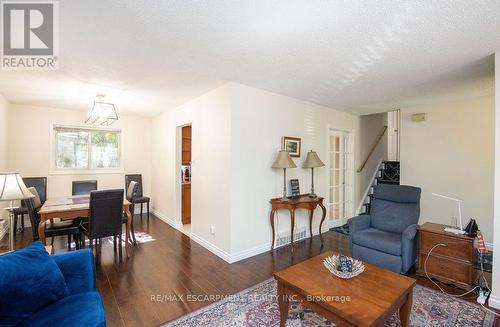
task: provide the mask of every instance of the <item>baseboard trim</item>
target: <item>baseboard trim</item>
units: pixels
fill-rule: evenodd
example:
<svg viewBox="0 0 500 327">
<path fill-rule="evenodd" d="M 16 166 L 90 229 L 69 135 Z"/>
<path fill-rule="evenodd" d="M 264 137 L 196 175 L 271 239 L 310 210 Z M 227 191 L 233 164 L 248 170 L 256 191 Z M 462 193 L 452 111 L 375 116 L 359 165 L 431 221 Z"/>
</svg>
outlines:
<svg viewBox="0 0 500 327">
<path fill-rule="evenodd" d="M 246 259 L 260 254 L 271 250 L 271 244 L 270 242 L 257 246 L 253 247 L 249 249 L 243 250 L 230 255 L 231 263 L 237 262 Z M 282 244 L 285 245 L 287 244 Z"/>
<path fill-rule="evenodd" d="M 231 255 L 205 239 L 191 232 L 190 238 L 197 243 L 230 264 L 234 262 L 235 261 L 232 261 Z"/>
<path fill-rule="evenodd" d="M 246 259 L 260 254 L 266 252 L 271 251 L 271 242 L 266 242 L 266 243 L 259 245 L 253 247 L 248 249 L 239 251 L 229 255 L 230 263 L 232 263 Z M 328 232 L 329 230 L 328 224 L 324 223 L 322 227 L 322 233 Z M 309 234 L 307 229 L 306 232 L 306 237 L 296 241 L 294 243 L 309 239 Z M 319 235 L 318 225 L 315 229 L 313 226 L 313 236 Z M 290 241 L 281 245 L 276 248 L 280 248 L 290 244 Z"/>
<path fill-rule="evenodd" d="M 493 308 L 499 310 L 500 310 L 500 297 L 492 295 L 490 295 L 488 305 Z"/>
<path fill-rule="evenodd" d="M 160 212 L 153 209 L 152 211 L 151 209 L 151 214 L 168 224 L 172 227 L 178 230 L 182 230 L 182 226 L 181 222 L 175 221 L 164 214 Z"/>
<path fill-rule="evenodd" d="M 242 250 L 231 254 L 215 245 L 204 238 L 196 234 L 191 232 L 190 237 L 192 240 L 230 264 L 270 251 L 271 251 L 271 242 L 267 242 L 263 244 L 252 247 L 248 249 Z M 165 215 L 153 209 L 151 213 L 174 228 L 182 232 L 182 224 L 169 218 Z M 329 230 L 328 224 L 323 224 L 322 233 L 328 232 Z M 319 235 L 318 227 L 313 228 L 313 236 Z M 280 246 L 281 247 L 291 244 L 289 242 Z M 310 237 L 307 237 L 298 241 L 306 240 Z"/>
</svg>

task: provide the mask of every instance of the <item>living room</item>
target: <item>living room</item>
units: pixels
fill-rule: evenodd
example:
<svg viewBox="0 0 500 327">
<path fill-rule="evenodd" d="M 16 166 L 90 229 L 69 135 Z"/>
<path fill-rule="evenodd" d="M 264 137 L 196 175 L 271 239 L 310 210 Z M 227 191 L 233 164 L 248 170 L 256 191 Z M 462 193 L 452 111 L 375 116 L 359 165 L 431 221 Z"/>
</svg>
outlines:
<svg viewBox="0 0 500 327">
<path fill-rule="evenodd" d="M 0 77 L 0 201 L 0 244 L 5 254 L 0 256 L 1 307 L 0 324 L 33 326 L 46 324 L 94 326 L 246 326 L 311 325 L 496 326 L 500 300 L 498 236 L 500 232 L 500 187 L 498 153 L 500 146 L 500 106 L 495 96 L 500 84 L 499 2 L 494 1 L 398 3 L 332 2 L 159 2 L 123 3 L 118 1 L 66 2 L 43 1 L 48 7 L 2 1 L 4 49 Z M 50 54 L 13 51 L 46 40 L 43 28 L 51 30 Z M 36 21 L 18 41 L 14 22 L 24 10 L 26 19 Z M 50 294 L 28 280 L 31 275 L 55 278 Z M 353 266 L 346 279 L 338 277 L 337 264 L 328 266 L 327 257 Z M 29 58 L 53 59 L 54 66 L 28 64 Z M 367 295 L 378 284 L 388 291 Z M 188 142 L 181 132 L 187 126 L 191 127 Z M 188 144 L 189 160 L 182 157 Z M 86 285 L 74 282 L 84 277 Z"/>
</svg>

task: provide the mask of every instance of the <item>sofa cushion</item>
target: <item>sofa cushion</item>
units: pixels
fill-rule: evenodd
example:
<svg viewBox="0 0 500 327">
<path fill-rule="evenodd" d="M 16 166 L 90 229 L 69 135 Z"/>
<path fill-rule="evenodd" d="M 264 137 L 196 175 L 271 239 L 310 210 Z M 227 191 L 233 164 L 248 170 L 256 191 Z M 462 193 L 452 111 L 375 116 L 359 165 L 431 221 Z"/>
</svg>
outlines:
<svg viewBox="0 0 500 327">
<path fill-rule="evenodd" d="M 0 325 L 14 325 L 31 316 L 36 312 L 49 305 L 69 295 L 69 291 L 64 278 L 58 266 L 46 251 L 41 242 L 37 241 L 23 249 L 0 256 Z"/>
<path fill-rule="evenodd" d="M 106 326 L 105 314 L 101 296 L 96 292 L 86 292 L 68 296 L 54 303 L 38 312 L 21 323 L 20 326 L 28 326 L 32 327 L 41 326 L 46 326 L 57 327 L 55 326 L 89 327 Z"/>
<path fill-rule="evenodd" d="M 401 234 L 395 233 L 387 232 L 373 228 L 369 228 L 357 232 L 352 235 L 353 243 L 359 245 L 376 250 L 397 256 L 402 254 L 402 245 Z"/>
</svg>

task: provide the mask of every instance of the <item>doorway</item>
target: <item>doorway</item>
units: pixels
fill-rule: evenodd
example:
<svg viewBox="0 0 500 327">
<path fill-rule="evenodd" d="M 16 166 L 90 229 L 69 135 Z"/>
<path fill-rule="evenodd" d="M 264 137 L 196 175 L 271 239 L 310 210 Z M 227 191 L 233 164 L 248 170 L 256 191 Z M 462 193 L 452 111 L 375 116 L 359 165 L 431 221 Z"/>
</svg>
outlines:
<svg viewBox="0 0 500 327">
<path fill-rule="evenodd" d="M 352 217 L 353 213 L 353 203 L 354 187 L 353 182 L 354 178 L 353 161 L 353 137 L 352 132 L 330 129 L 328 142 L 329 150 L 329 189 L 328 214 L 330 227 L 335 227 L 343 225 L 348 218 Z"/>
<path fill-rule="evenodd" d="M 387 159 L 390 161 L 400 161 L 400 110 L 395 110 L 387 113 L 388 128 L 387 129 Z"/>
<path fill-rule="evenodd" d="M 190 237 L 191 227 L 191 200 L 192 164 L 191 166 L 192 158 L 192 125 L 186 125 L 181 128 L 181 138 L 182 142 L 181 147 L 181 214 L 182 232 Z"/>
</svg>

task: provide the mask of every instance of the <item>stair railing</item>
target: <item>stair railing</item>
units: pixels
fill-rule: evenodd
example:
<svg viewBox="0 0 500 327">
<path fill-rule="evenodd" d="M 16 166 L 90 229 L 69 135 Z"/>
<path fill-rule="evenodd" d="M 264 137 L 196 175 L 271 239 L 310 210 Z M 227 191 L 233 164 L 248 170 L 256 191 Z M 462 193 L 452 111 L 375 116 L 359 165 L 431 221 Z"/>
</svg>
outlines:
<svg viewBox="0 0 500 327">
<path fill-rule="evenodd" d="M 379 171 L 380 171 L 383 160 L 383 158 L 380 158 L 373 174 L 364 192 L 356 211 L 356 216 L 360 214 L 363 206 L 369 194 L 371 189 L 374 184 L 375 180 L 378 176 Z"/>
<path fill-rule="evenodd" d="M 364 168 L 371 157 L 376 148 L 377 147 L 388 128 L 388 126 L 384 126 L 378 135 L 374 144 L 370 150 L 366 158 L 358 169 L 356 173 L 360 173 Z"/>
</svg>

